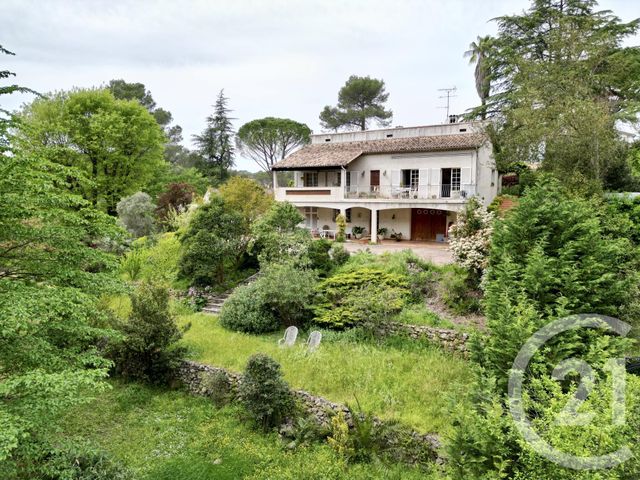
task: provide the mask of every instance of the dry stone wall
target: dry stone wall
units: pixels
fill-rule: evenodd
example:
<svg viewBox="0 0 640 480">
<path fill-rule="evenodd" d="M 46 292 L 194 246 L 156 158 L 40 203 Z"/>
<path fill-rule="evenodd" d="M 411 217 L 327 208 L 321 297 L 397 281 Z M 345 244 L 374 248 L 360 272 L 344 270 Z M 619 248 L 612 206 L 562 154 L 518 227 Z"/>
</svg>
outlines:
<svg viewBox="0 0 640 480">
<path fill-rule="evenodd" d="M 428 326 L 396 323 L 389 323 L 382 327 L 383 334 L 407 334 L 410 338 L 417 339 L 424 338 L 439 345 L 445 350 L 452 352 L 466 354 L 468 353 L 468 348 L 469 334 L 459 331 Z"/>
</svg>

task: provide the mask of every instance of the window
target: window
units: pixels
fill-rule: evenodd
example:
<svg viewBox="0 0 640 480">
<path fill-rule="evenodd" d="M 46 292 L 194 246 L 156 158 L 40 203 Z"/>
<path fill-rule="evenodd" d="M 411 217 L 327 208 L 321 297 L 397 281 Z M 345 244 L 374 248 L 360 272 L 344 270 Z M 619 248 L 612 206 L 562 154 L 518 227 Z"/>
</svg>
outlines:
<svg viewBox="0 0 640 480">
<path fill-rule="evenodd" d="M 401 171 L 402 175 L 402 182 L 401 186 L 410 188 L 410 189 L 414 190 L 418 189 L 419 179 L 419 170 L 415 169 Z"/>
<path fill-rule="evenodd" d="M 454 191 L 460 191 L 461 183 L 460 184 L 461 178 L 461 169 L 459 168 L 452 168 L 451 171 L 451 190 Z"/>
<path fill-rule="evenodd" d="M 318 211 L 317 207 L 305 207 L 304 210 L 305 222 L 305 226 L 310 229 L 316 229 L 318 221 Z"/>
<path fill-rule="evenodd" d="M 305 172 L 303 177 L 303 181 L 304 187 L 317 187 L 318 185 L 318 172 Z"/>
<path fill-rule="evenodd" d="M 346 221 L 347 223 L 351 223 L 351 209 L 346 209 L 345 214 Z M 336 222 L 337 217 L 340 213 L 340 210 L 338 209 L 334 209 L 333 212 L 333 222 Z"/>
</svg>

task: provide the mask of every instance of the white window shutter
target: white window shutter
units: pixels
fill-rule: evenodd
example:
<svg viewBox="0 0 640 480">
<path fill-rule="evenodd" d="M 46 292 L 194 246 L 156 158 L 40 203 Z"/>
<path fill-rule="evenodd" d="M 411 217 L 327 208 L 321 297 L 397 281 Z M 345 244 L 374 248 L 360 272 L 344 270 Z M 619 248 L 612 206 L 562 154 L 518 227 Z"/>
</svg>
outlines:
<svg viewBox="0 0 640 480">
<path fill-rule="evenodd" d="M 471 169 L 469 168 L 462 168 L 461 171 L 461 184 L 464 185 L 468 185 L 472 183 L 471 180 Z"/>
<path fill-rule="evenodd" d="M 358 186 L 359 172 L 355 171 L 350 171 L 352 172 L 349 172 L 351 176 L 351 186 L 354 187 Z"/>
<path fill-rule="evenodd" d="M 433 168 L 429 170 L 431 171 L 430 182 L 431 185 L 440 185 L 441 181 L 441 170 L 438 168 Z"/>
<path fill-rule="evenodd" d="M 419 172 L 419 183 L 418 181 L 419 186 L 425 186 L 429 184 L 429 169 L 420 169 Z"/>
<path fill-rule="evenodd" d="M 400 171 L 398 170 L 392 170 L 391 173 L 391 185 L 395 187 L 399 187 L 400 185 Z"/>
</svg>

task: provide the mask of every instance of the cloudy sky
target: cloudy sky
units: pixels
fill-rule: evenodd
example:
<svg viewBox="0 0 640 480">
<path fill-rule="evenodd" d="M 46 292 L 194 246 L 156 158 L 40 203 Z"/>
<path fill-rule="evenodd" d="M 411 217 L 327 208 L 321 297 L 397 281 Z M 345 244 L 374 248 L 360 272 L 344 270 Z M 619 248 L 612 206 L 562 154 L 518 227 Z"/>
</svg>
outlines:
<svg viewBox="0 0 640 480">
<path fill-rule="evenodd" d="M 388 105 L 394 112 L 393 124 L 406 126 L 439 123 L 445 120 L 441 88 L 457 86 L 457 97 L 452 99 L 452 114 L 461 112 L 477 103 L 472 68 L 462 54 L 477 36 L 496 32 L 493 17 L 519 12 L 529 6 L 529 0 L 350 0 L 227 0 L 191 1 L 0 0 L 1 21 L 0 44 L 16 53 L 16 57 L 3 57 L 1 66 L 18 73 L 18 82 L 39 92 L 101 85 L 116 77 L 147 85 L 158 105 L 172 112 L 176 122 L 184 128 L 185 145 L 190 146 L 191 135 L 200 131 L 220 88 L 229 98 L 237 128 L 249 120 L 266 116 L 288 117 L 308 124 L 316 132 L 320 132 L 318 115 L 324 105 L 336 103 L 338 90 L 350 74 L 367 75 L 384 79 L 390 96 Z M 599 4 L 627 21 L 640 15 L 635 0 L 602 0 Z M 16 96 L 3 101 L 3 108 L 17 108 L 30 97 Z M 236 168 L 258 170 L 250 160 L 239 158 Z"/>
</svg>

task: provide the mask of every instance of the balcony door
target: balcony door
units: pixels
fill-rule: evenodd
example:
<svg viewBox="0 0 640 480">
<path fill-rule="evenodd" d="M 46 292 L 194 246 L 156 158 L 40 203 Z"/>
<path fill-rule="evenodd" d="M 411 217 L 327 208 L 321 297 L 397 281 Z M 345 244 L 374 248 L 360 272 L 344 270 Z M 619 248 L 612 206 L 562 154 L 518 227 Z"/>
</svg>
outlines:
<svg viewBox="0 0 640 480">
<path fill-rule="evenodd" d="M 461 188 L 461 168 L 442 168 L 441 171 L 441 197 L 448 198 L 452 196 L 452 192 L 459 192 Z"/>
<path fill-rule="evenodd" d="M 380 189 L 380 170 L 371 170 L 370 173 L 370 182 L 371 192 L 378 192 Z"/>
</svg>

